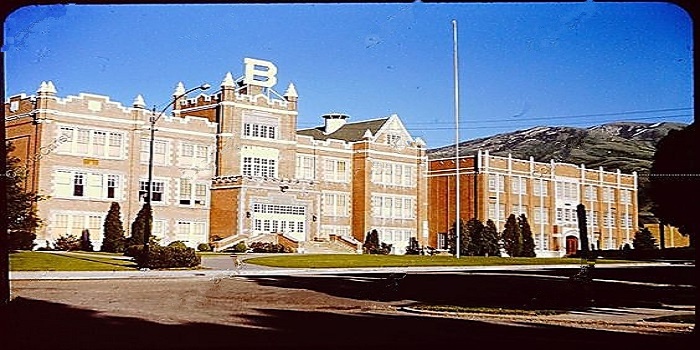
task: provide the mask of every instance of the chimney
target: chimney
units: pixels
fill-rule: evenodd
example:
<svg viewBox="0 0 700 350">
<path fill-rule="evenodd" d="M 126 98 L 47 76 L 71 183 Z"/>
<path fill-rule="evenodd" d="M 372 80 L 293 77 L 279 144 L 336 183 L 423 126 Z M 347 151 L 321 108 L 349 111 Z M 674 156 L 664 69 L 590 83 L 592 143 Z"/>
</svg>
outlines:
<svg viewBox="0 0 700 350">
<path fill-rule="evenodd" d="M 336 131 L 346 124 L 346 119 L 350 117 L 344 114 L 338 113 L 331 113 L 321 116 L 325 119 L 324 134 L 328 135 Z"/>
</svg>

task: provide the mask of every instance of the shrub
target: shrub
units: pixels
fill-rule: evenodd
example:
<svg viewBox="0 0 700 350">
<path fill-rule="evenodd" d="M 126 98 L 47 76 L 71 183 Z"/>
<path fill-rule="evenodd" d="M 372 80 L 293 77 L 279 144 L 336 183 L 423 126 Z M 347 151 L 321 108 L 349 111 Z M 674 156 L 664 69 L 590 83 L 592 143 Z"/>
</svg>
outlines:
<svg viewBox="0 0 700 350">
<path fill-rule="evenodd" d="M 250 248 L 256 253 L 288 253 L 292 251 L 290 249 L 280 244 L 269 243 L 265 242 L 255 242 L 250 245 Z"/>
<path fill-rule="evenodd" d="M 125 256 L 136 257 L 143 249 L 143 245 L 133 245 L 129 246 L 124 250 L 124 254 Z"/>
<path fill-rule="evenodd" d="M 411 237 L 409 241 L 409 245 L 406 247 L 406 251 L 405 254 L 408 255 L 419 255 L 421 252 L 418 241 L 415 237 Z"/>
<path fill-rule="evenodd" d="M 207 243 L 201 243 L 197 246 L 197 250 L 201 252 L 207 252 L 212 251 L 212 247 Z"/>
<path fill-rule="evenodd" d="M 235 245 L 232 249 L 233 252 L 240 252 L 238 253 L 246 252 L 248 249 L 247 244 L 246 246 L 245 242 L 239 242 L 239 243 Z"/>
<path fill-rule="evenodd" d="M 112 202 L 103 225 L 104 238 L 100 249 L 105 252 L 123 252 L 126 244 L 124 234 L 123 224 L 120 217 L 120 205 L 116 202 Z"/>
<path fill-rule="evenodd" d="M 90 234 L 88 229 L 84 229 L 81 236 L 80 243 L 80 250 L 85 251 L 90 251 L 88 252 L 94 251 L 94 248 L 90 239 Z"/>
<path fill-rule="evenodd" d="M 193 248 L 182 248 L 178 246 L 171 246 L 165 247 L 157 246 L 153 246 L 149 248 L 148 260 L 146 260 L 146 256 L 143 252 L 143 246 L 131 246 L 136 247 L 137 253 L 134 259 L 139 267 L 148 267 L 154 269 L 185 267 L 197 267 L 201 262 L 201 258 L 198 256 Z"/>
<path fill-rule="evenodd" d="M 69 251 L 80 250 L 81 246 L 81 240 L 77 237 L 73 235 L 65 235 L 67 236 L 62 236 L 57 239 L 55 245 L 56 250 L 65 251 Z"/>
<path fill-rule="evenodd" d="M 34 240 L 36 239 L 36 235 L 34 233 L 25 231 L 10 231 L 8 238 L 9 250 L 31 250 L 35 245 Z"/>
<path fill-rule="evenodd" d="M 186 249 L 187 247 L 185 243 L 181 241 L 174 241 L 170 243 L 169 242 L 168 247 L 175 247 L 183 249 Z"/>
</svg>

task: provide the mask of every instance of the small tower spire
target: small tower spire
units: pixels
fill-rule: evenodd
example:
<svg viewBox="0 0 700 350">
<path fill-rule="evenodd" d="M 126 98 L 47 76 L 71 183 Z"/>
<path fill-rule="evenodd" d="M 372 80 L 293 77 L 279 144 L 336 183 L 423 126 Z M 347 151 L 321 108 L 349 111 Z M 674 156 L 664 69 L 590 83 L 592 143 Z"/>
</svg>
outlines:
<svg viewBox="0 0 700 350">
<path fill-rule="evenodd" d="M 293 97 L 294 99 L 298 98 L 298 96 L 297 92 L 293 83 L 290 83 L 288 87 L 283 96 L 288 100 L 291 100 Z"/>
<path fill-rule="evenodd" d="M 183 82 L 179 82 L 176 87 L 175 92 L 174 90 L 173 96 L 180 96 L 185 93 L 185 88 Z"/>
<path fill-rule="evenodd" d="M 140 94 L 138 95 L 137 95 L 133 102 L 133 107 L 136 108 L 146 108 L 146 105 L 144 100 L 141 94 Z"/>
<path fill-rule="evenodd" d="M 221 84 L 221 87 L 235 87 L 235 83 L 232 75 L 231 72 L 227 72 L 224 79 Z"/>
</svg>

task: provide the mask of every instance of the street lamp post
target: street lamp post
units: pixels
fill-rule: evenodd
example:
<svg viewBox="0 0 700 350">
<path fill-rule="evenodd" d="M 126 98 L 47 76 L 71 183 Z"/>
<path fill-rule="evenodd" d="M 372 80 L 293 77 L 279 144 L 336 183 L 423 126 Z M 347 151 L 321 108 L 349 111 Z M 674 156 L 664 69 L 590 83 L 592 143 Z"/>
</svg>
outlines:
<svg viewBox="0 0 700 350">
<path fill-rule="evenodd" d="M 145 267 L 149 268 L 149 252 L 150 248 L 149 244 L 152 228 L 153 213 L 151 207 L 153 180 L 154 154 L 154 144 L 155 124 L 162 116 L 168 108 L 175 104 L 178 99 L 196 90 L 206 90 L 210 88 L 211 84 L 204 83 L 204 84 L 188 90 L 174 97 L 171 102 L 167 105 L 157 114 L 155 105 L 152 110 L 152 114 L 149 119 L 150 127 L 149 154 L 148 171 L 147 194 L 145 200 L 145 206 L 147 209 L 149 218 L 145 221 L 144 240 Z"/>
</svg>

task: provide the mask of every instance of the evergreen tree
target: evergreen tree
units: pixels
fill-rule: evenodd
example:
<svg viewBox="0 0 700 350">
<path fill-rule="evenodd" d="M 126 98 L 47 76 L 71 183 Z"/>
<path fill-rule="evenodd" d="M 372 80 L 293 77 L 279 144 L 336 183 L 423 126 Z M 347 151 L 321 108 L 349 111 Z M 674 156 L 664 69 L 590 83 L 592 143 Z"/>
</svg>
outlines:
<svg viewBox="0 0 700 350">
<path fill-rule="evenodd" d="M 125 243 L 123 224 L 120 217 L 120 205 L 116 202 L 112 202 L 104 223 L 103 228 L 104 236 L 101 248 L 101 251 L 108 252 L 123 252 Z"/>
<path fill-rule="evenodd" d="M 460 219 L 460 255 L 468 255 L 468 253 L 470 242 L 469 231 L 468 233 L 466 222 Z M 451 254 L 456 255 L 456 222 L 454 222 L 448 233 L 448 249 Z"/>
<path fill-rule="evenodd" d="M 406 247 L 406 251 L 405 254 L 408 255 L 417 255 L 421 254 L 419 243 L 416 237 L 411 237 L 409 241 L 409 245 Z"/>
<path fill-rule="evenodd" d="M 127 246 L 138 245 L 143 245 L 146 227 L 146 224 L 152 225 L 152 212 L 149 204 L 144 204 L 131 226 L 131 235 L 127 241 Z"/>
<path fill-rule="evenodd" d="M 364 253 L 369 254 L 379 254 L 380 250 L 380 246 L 378 234 L 377 230 L 375 228 L 366 234 L 365 241 L 363 245 L 363 249 Z"/>
<path fill-rule="evenodd" d="M 94 248 L 90 239 L 90 234 L 88 229 L 84 229 L 82 232 L 80 242 L 80 250 L 85 251 L 90 251 L 90 252 L 94 250 Z"/>
<path fill-rule="evenodd" d="M 522 237 L 518 223 L 514 214 L 511 214 L 508 218 L 505 224 L 504 230 L 502 235 L 503 245 L 504 249 L 510 257 L 515 257 L 520 256 L 520 253 L 522 245 Z"/>
<path fill-rule="evenodd" d="M 484 255 L 485 242 L 484 241 L 484 226 L 482 222 L 475 218 L 473 218 L 468 221 L 466 225 L 467 233 L 469 237 L 469 242 L 466 254 L 480 256 Z"/>
<path fill-rule="evenodd" d="M 648 228 L 643 228 L 636 232 L 633 241 L 633 245 L 635 250 L 650 250 L 657 249 L 656 240 L 651 233 Z"/>
<path fill-rule="evenodd" d="M 526 217 L 525 214 L 521 214 L 518 219 L 518 223 L 520 230 L 522 238 L 522 247 L 519 256 L 524 257 L 535 257 L 535 245 L 530 226 Z"/>
<path fill-rule="evenodd" d="M 34 241 L 36 238 L 35 230 L 40 226 L 41 221 L 36 212 L 36 202 L 44 198 L 38 195 L 34 192 L 28 192 L 24 187 L 27 176 L 27 172 L 25 168 L 20 165 L 20 158 L 8 156 L 14 150 L 14 146 L 8 142 L 7 145 L 7 170 L 5 174 L 0 174 L 6 183 L 7 205 L 7 213 L 2 213 L 7 220 L 8 228 L 8 246 L 10 250 L 17 250 L 19 249 L 28 250 L 32 249 L 35 245 Z"/>
<path fill-rule="evenodd" d="M 489 256 L 500 256 L 500 246 L 499 241 L 500 239 L 497 227 L 493 221 L 489 219 L 486 224 L 483 230 L 483 254 Z"/>
</svg>

